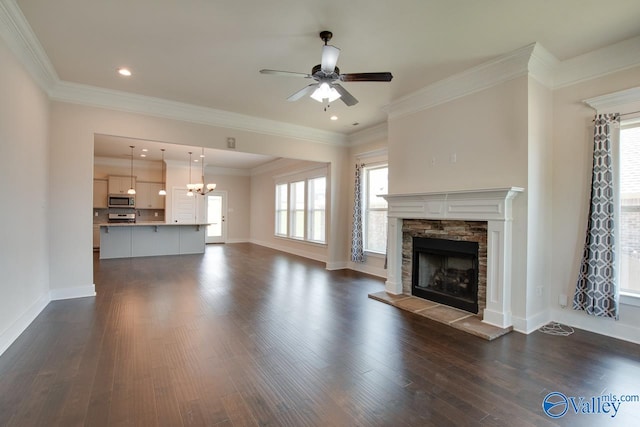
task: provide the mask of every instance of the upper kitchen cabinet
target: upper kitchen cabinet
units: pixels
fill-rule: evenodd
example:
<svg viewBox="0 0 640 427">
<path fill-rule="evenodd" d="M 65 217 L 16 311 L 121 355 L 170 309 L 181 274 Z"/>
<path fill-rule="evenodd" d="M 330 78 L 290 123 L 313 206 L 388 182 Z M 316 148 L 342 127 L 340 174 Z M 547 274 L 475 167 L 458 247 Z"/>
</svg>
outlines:
<svg viewBox="0 0 640 427">
<path fill-rule="evenodd" d="M 108 202 L 107 198 L 108 192 L 108 181 L 103 179 L 94 179 L 93 184 L 93 208 L 107 208 L 107 204 Z"/>
<path fill-rule="evenodd" d="M 136 209 L 165 209 L 165 196 L 161 196 L 157 193 L 163 188 L 163 183 L 145 182 L 141 181 L 137 183 L 136 191 Z"/>
<path fill-rule="evenodd" d="M 124 176 L 110 175 L 108 178 L 108 194 L 127 194 L 127 192 L 133 183 L 133 188 L 136 189 L 136 177 Z"/>
</svg>

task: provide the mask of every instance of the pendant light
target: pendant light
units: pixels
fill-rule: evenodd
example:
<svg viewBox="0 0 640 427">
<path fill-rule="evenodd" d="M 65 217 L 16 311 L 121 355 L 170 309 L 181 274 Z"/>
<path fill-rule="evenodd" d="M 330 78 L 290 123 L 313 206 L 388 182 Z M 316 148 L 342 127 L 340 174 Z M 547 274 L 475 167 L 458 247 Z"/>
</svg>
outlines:
<svg viewBox="0 0 640 427">
<path fill-rule="evenodd" d="M 187 196 L 191 197 L 195 196 L 193 190 L 195 189 L 195 185 L 191 183 L 191 171 L 192 157 L 192 153 L 190 150 L 189 155 L 189 180 L 187 185 L 188 193 L 187 191 Z"/>
<path fill-rule="evenodd" d="M 130 187 L 127 192 L 127 194 L 131 195 L 135 195 L 136 191 L 133 185 L 133 151 L 135 147 L 136 146 L 130 146 L 131 150 L 131 160 L 130 179 Z"/>
<path fill-rule="evenodd" d="M 165 186 L 166 188 L 165 181 L 165 168 L 164 155 L 165 149 L 161 149 L 162 155 L 162 188 L 159 190 L 158 195 L 162 196 L 166 196 L 166 191 Z"/>
<path fill-rule="evenodd" d="M 188 191 L 187 196 L 191 197 L 196 194 L 204 195 L 212 191 L 216 188 L 216 184 L 212 183 L 204 184 L 205 180 L 204 167 L 204 148 L 203 148 L 200 156 L 201 166 L 201 182 L 195 184 L 191 182 L 191 178 L 192 152 L 189 152 L 189 182 L 187 186 Z"/>
<path fill-rule="evenodd" d="M 205 180 L 204 165 L 204 148 L 202 148 L 202 152 L 200 156 L 201 158 L 201 174 L 202 182 L 201 184 L 197 184 L 197 190 L 200 194 L 204 194 L 203 195 L 212 191 L 216 188 L 216 184 L 214 183 L 210 183 L 206 184 L 206 191 L 204 190 L 205 186 L 204 184 Z"/>
</svg>

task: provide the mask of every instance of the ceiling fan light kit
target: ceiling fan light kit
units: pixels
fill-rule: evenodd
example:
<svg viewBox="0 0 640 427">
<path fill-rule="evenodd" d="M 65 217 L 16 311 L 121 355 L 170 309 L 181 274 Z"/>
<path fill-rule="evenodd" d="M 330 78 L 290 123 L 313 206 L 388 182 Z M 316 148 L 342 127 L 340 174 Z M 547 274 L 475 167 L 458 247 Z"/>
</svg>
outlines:
<svg viewBox="0 0 640 427">
<path fill-rule="evenodd" d="M 336 81 L 347 82 L 390 82 L 394 76 L 389 72 L 350 73 L 344 74 L 340 74 L 340 70 L 336 66 L 338 58 L 340 54 L 340 49 L 327 43 L 334 35 L 329 31 L 322 31 L 319 35 L 324 42 L 321 63 L 313 67 L 311 74 L 265 69 L 259 71 L 263 74 L 271 74 L 285 76 L 292 76 L 312 79 L 316 81 L 288 97 L 287 101 L 296 101 L 307 95 L 319 102 L 328 104 L 340 98 L 347 106 L 352 106 L 357 104 L 358 100 Z"/>
</svg>

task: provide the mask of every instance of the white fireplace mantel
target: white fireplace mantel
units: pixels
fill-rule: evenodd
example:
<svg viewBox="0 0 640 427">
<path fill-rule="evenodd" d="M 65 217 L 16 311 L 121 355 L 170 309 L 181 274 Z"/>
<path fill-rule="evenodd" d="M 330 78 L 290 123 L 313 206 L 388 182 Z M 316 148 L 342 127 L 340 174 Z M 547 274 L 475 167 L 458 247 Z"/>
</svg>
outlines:
<svg viewBox="0 0 640 427">
<path fill-rule="evenodd" d="M 512 327 L 511 300 L 512 208 L 512 199 L 524 189 L 519 187 L 500 188 L 407 194 L 390 194 L 382 196 L 388 201 L 388 248 L 387 253 L 388 265 L 386 291 L 392 294 L 402 294 L 402 220 L 407 219 L 487 221 L 487 280 L 486 307 L 483 314 L 483 321 L 502 328 Z"/>
</svg>

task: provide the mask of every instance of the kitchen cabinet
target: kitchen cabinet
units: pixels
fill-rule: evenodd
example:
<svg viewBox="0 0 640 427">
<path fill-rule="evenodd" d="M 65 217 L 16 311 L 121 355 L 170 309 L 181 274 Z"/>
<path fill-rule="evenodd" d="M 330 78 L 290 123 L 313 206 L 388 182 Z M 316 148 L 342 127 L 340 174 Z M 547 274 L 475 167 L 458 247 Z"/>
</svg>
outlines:
<svg viewBox="0 0 640 427">
<path fill-rule="evenodd" d="M 107 198 L 108 192 L 108 181 L 103 179 L 94 179 L 93 184 L 93 208 L 107 208 L 107 204 L 108 202 Z"/>
<path fill-rule="evenodd" d="M 108 194 L 126 194 L 133 182 L 133 188 L 137 190 L 136 187 L 136 177 L 112 175 L 108 177 Z"/>
<path fill-rule="evenodd" d="M 163 183 L 145 182 L 140 181 L 136 185 L 136 209 L 165 209 L 165 196 L 161 196 L 157 193 L 163 188 Z"/>
</svg>

